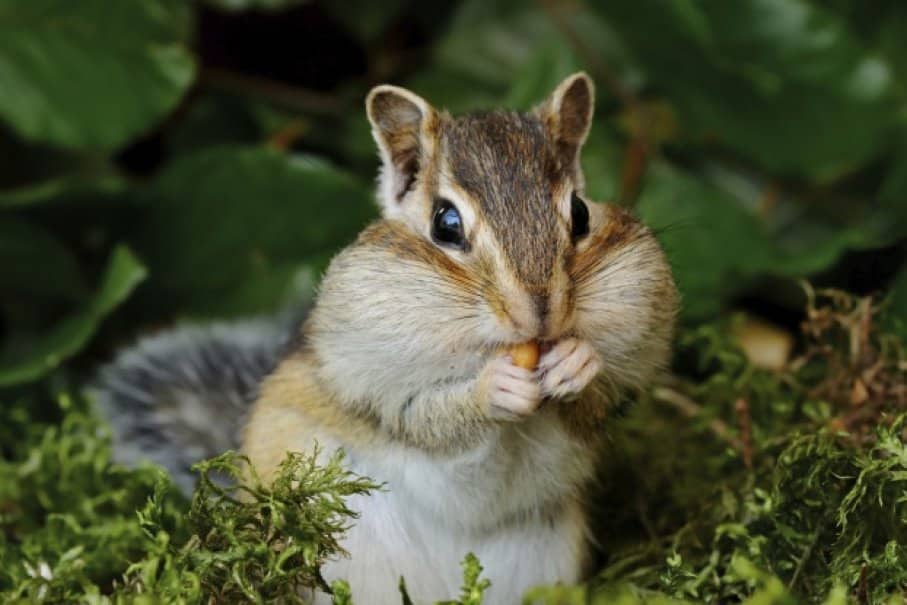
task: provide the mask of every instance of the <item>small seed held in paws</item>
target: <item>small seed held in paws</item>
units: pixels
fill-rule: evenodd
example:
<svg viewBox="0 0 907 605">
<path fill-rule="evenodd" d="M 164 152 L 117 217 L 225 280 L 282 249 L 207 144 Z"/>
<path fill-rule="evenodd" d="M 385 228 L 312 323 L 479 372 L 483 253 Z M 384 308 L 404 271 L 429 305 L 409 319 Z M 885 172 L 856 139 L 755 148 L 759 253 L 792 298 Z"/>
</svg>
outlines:
<svg viewBox="0 0 907 605">
<path fill-rule="evenodd" d="M 508 350 L 508 353 L 511 357 L 515 366 L 528 370 L 534 370 L 539 360 L 540 352 L 538 341 L 529 341 L 511 346 Z"/>
</svg>

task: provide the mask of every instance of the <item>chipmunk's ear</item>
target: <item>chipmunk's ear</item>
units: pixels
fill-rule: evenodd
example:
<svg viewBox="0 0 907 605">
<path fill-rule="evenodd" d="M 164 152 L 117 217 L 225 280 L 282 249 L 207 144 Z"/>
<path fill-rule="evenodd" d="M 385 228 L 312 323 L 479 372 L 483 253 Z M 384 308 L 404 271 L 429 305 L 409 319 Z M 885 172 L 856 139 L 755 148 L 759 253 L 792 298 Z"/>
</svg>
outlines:
<svg viewBox="0 0 907 605">
<path fill-rule="evenodd" d="M 551 137 L 555 142 L 564 167 L 572 167 L 578 179 L 582 179 L 579 163 L 579 152 L 588 134 L 591 124 L 594 107 L 594 84 L 586 72 L 578 72 L 564 79 L 551 94 L 536 110 L 537 114 L 546 126 Z"/>
<path fill-rule="evenodd" d="M 399 203 L 412 186 L 423 164 L 433 151 L 434 139 L 432 132 L 437 122 L 437 113 L 424 99 L 405 89 L 389 85 L 381 85 L 372 89 L 366 100 L 366 108 L 373 135 L 378 145 L 383 165 L 380 180 L 380 193 L 385 210 L 389 210 Z"/>
</svg>

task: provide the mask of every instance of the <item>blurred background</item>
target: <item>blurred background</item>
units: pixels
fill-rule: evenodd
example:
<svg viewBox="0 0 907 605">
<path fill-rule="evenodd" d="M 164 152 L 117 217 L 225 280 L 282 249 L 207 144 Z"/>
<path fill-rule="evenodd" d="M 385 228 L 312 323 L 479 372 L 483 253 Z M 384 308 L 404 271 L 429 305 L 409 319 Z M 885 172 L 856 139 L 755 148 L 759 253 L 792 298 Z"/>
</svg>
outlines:
<svg viewBox="0 0 907 605">
<path fill-rule="evenodd" d="M 0 385 L 21 384 L 41 377 L 81 350 L 93 361 L 140 332 L 184 318 L 228 317 L 272 311 L 289 298 L 309 292 L 329 257 L 375 215 L 372 190 L 378 161 L 363 112 L 363 96 L 376 82 L 400 83 L 453 113 L 498 106 L 529 109 L 565 75 L 583 68 L 599 87 L 595 123 L 582 157 L 591 197 L 631 206 L 657 231 L 668 251 L 684 296 L 683 321 L 689 326 L 741 308 L 790 330 L 801 320 L 804 298 L 797 279 L 865 294 L 892 292 L 889 317 L 907 317 L 907 87 L 907 5 L 899 1 L 815 0 L 673 1 L 644 0 L 415 2 L 407 0 L 324 2 L 292 0 L 137 0 L 129 3 L 2 0 L 0 9 Z"/>
<path fill-rule="evenodd" d="M 656 230 L 670 257 L 684 300 L 673 376 L 617 423 L 595 513 L 597 542 L 607 546 L 598 577 L 703 602 L 740 602 L 762 584 L 780 600 L 784 585 L 813 603 L 837 585 L 865 604 L 907 588 L 907 519 L 904 349 L 888 337 L 907 334 L 907 7 L 903 0 L 464 0 L 345 0 L 0 0 L 0 601 L 35 602 L 44 595 L 110 594 L 130 561 L 145 559 L 157 576 L 182 587 L 188 562 L 155 563 L 167 536 L 143 532 L 134 511 L 149 502 L 158 475 L 111 466 L 107 442 L 79 389 L 100 363 L 137 337 L 178 322 L 269 313 L 311 295 L 328 260 L 377 214 L 373 193 L 378 160 L 364 114 L 364 96 L 374 84 L 389 82 L 409 87 L 436 106 L 459 112 L 502 106 L 528 110 L 572 71 L 586 70 L 597 84 L 596 118 L 582 157 L 591 197 L 630 207 Z M 739 312 L 751 318 L 735 343 L 769 341 L 771 373 L 755 369 L 728 338 Z M 808 307 L 801 279 L 875 300 L 832 295 L 830 307 Z M 780 576 L 772 584 L 741 556 Z M 185 508 L 176 507 L 172 524 L 185 524 Z"/>
</svg>

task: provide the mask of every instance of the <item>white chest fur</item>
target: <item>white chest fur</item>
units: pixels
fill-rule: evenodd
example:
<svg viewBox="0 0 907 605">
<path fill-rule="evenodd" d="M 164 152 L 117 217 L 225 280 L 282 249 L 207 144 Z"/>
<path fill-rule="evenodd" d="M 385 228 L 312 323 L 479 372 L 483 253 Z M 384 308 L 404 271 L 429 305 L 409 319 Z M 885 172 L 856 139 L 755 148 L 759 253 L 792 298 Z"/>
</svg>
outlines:
<svg viewBox="0 0 907 605">
<path fill-rule="evenodd" d="M 588 455 L 571 442 L 558 426 L 543 414 L 527 423 L 504 429 L 490 437 L 484 445 L 456 457 L 437 458 L 403 446 L 380 454 L 348 452 L 350 465 L 356 472 L 385 483 L 385 490 L 351 500 L 349 505 L 361 515 L 342 543 L 351 556 L 329 563 L 323 571 L 328 581 L 342 577 L 350 583 L 355 600 L 379 605 L 400 603 L 399 578 L 402 574 L 416 604 L 456 597 L 462 581 L 461 562 L 468 552 L 476 554 L 485 569 L 483 576 L 493 582 L 485 602 L 493 604 L 519 603 L 525 590 L 533 585 L 577 581 L 585 551 L 585 525 L 578 492 L 591 467 Z"/>
</svg>

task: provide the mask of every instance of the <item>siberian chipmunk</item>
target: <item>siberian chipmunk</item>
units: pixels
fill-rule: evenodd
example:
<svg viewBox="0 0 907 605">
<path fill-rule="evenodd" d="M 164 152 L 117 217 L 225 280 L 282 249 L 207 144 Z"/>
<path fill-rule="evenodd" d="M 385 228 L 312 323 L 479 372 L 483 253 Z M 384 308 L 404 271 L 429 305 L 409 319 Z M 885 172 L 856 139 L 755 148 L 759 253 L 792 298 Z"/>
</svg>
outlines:
<svg viewBox="0 0 907 605">
<path fill-rule="evenodd" d="M 314 307 L 298 327 L 264 322 L 184 330 L 144 340 L 106 369 L 98 396 L 115 426 L 115 447 L 121 459 L 150 458 L 170 468 L 184 487 L 192 483 L 185 469 L 193 461 L 238 445 L 266 479 L 290 451 L 309 451 L 317 440 L 327 453 L 343 447 L 351 470 L 385 484 L 384 490 L 348 502 L 361 515 L 341 543 L 351 556 L 330 562 L 323 570 L 326 579 L 345 578 L 360 601 L 381 605 L 400 602 L 398 579 L 402 574 L 416 603 L 455 597 L 460 583 L 460 562 L 468 551 L 477 554 L 491 583 L 487 603 L 514 604 L 531 585 L 580 581 L 588 551 L 583 496 L 603 449 L 602 424 L 619 393 L 644 387 L 668 357 L 678 297 L 668 264 L 653 234 L 625 209 L 586 201 L 579 155 L 593 116 L 593 84 L 585 73 L 567 77 L 545 101 L 527 113 L 496 111 L 452 117 L 406 89 L 382 84 L 371 91 L 365 104 L 382 162 L 378 195 L 382 216 L 334 258 L 324 275 Z M 542 344 L 536 369 L 517 366 L 505 347 L 530 340 Z M 329 603 L 328 595 L 315 594 L 315 603 Z"/>
</svg>

